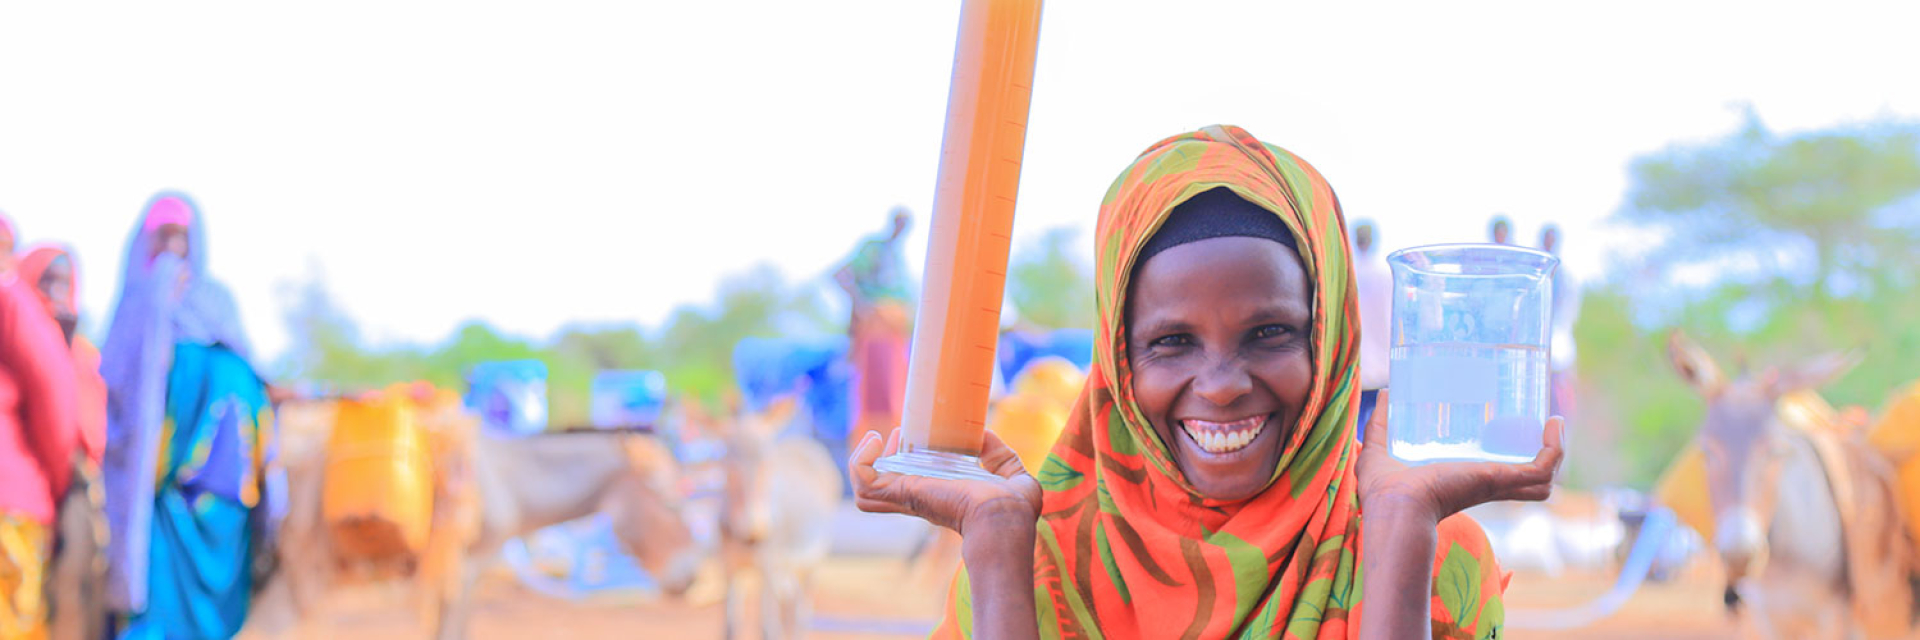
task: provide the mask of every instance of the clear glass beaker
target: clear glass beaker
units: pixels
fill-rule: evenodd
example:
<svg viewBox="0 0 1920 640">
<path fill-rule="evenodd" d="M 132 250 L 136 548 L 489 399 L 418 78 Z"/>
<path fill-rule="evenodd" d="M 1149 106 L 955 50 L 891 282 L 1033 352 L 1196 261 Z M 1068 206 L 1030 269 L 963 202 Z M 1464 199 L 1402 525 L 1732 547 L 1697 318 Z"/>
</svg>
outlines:
<svg viewBox="0 0 1920 640">
<path fill-rule="evenodd" d="M 1549 253 L 1507 245 L 1453 244 L 1409 248 L 1387 257 L 1393 273 L 1393 296 L 1388 417 L 1391 456 L 1412 464 L 1445 461 L 1525 462 L 1540 450 L 1549 397 L 1548 349 L 1551 332 L 1552 273 L 1559 261 Z"/>
</svg>

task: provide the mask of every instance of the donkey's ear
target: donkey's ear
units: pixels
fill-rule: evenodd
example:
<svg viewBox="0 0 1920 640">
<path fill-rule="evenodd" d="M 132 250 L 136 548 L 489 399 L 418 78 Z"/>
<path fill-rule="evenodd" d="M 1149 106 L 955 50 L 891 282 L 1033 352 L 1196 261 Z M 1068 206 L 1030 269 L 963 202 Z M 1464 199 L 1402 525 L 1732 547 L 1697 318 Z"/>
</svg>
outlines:
<svg viewBox="0 0 1920 640">
<path fill-rule="evenodd" d="M 792 395 L 784 395 L 770 404 L 759 418 L 760 422 L 759 426 L 767 437 L 776 436 L 792 422 L 797 411 L 797 399 Z"/>
<path fill-rule="evenodd" d="M 1776 394 L 1782 394 L 1820 388 L 1838 379 L 1860 364 L 1865 357 L 1858 349 L 1826 353 L 1783 370 L 1769 382 L 1769 391 Z"/>
<path fill-rule="evenodd" d="M 1676 329 L 1669 333 L 1667 344 L 1668 357 L 1676 372 L 1693 388 L 1701 395 L 1709 398 L 1718 395 L 1726 384 L 1718 366 L 1707 352 L 1692 340 L 1681 330 Z"/>
<path fill-rule="evenodd" d="M 738 435 L 767 440 L 776 439 L 791 423 L 797 411 L 797 401 L 793 395 L 783 395 L 771 401 L 763 408 L 757 411 L 744 411 L 737 416 L 731 428 L 737 430 Z"/>
<path fill-rule="evenodd" d="M 726 389 L 722 395 L 722 402 L 726 416 L 731 416 L 736 417 L 742 415 L 745 408 L 745 402 L 743 397 L 738 391 L 731 389 Z"/>
</svg>

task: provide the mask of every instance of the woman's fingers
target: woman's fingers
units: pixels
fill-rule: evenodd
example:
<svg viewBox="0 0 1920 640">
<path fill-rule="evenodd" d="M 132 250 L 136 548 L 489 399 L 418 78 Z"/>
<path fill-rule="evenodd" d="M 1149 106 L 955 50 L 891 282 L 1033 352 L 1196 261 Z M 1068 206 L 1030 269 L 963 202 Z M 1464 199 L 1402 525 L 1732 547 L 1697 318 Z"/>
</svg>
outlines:
<svg viewBox="0 0 1920 640">
<path fill-rule="evenodd" d="M 885 439 L 884 447 L 879 432 L 870 431 L 862 438 L 853 456 L 852 473 L 857 507 L 864 511 L 878 513 L 902 513 L 927 518 L 939 515 L 922 512 L 920 496 L 928 488 L 922 484 L 923 479 L 891 473 L 881 473 L 872 466 L 881 456 L 896 454 L 900 446 L 900 431 L 896 430 Z"/>
<path fill-rule="evenodd" d="M 902 442 L 902 437 L 903 429 L 897 428 L 893 428 L 886 437 L 886 445 L 884 449 L 884 455 L 891 456 L 900 453 Z"/>
<path fill-rule="evenodd" d="M 877 432 L 868 431 L 860 440 L 850 458 L 850 479 L 854 487 L 856 498 L 863 498 L 871 494 L 878 479 L 878 471 L 872 466 L 880 456 L 880 437 Z"/>
<path fill-rule="evenodd" d="M 1562 446 L 1564 435 L 1564 418 L 1556 416 L 1548 420 L 1543 430 L 1543 446 L 1532 461 L 1518 465 L 1507 465 L 1509 473 L 1503 474 L 1499 483 L 1502 497 L 1496 499 L 1528 501 L 1542 501 L 1550 497 L 1554 481 L 1564 460 L 1564 450 Z"/>
<path fill-rule="evenodd" d="M 877 433 L 870 432 L 862 441 L 862 449 L 868 459 L 869 465 L 863 471 L 864 478 L 856 482 L 856 505 L 864 511 L 880 513 L 905 513 L 918 515 L 913 508 L 914 478 L 893 473 L 881 473 L 870 466 L 872 460 L 878 457 L 880 437 Z"/>
<path fill-rule="evenodd" d="M 850 457 L 850 468 L 856 472 L 854 475 L 857 479 L 860 475 L 859 471 L 864 471 L 869 479 L 876 473 L 872 466 L 880 456 L 879 448 L 880 442 L 879 434 L 869 430 L 859 441 Z"/>
<path fill-rule="evenodd" d="M 901 508 L 893 503 L 884 501 L 860 497 L 856 496 L 856 507 L 863 512 L 874 513 L 902 513 Z"/>
<path fill-rule="evenodd" d="M 877 447 L 881 442 L 879 434 L 874 431 L 868 431 L 861 438 L 856 447 L 852 457 L 853 462 L 857 465 L 871 466 L 880 456 Z"/>
<path fill-rule="evenodd" d="M 1548 420 L 1543 431 L 1543 446 L 1540 452 L 1536 455 L 1535 463 L 1543 465 L 1557 475 L 1560 466 L 1564 461 L 1564 439 L 1565 421 L 1563 417 L 1555 416 Z"/>
<path fill-rule="evenodd" d="M 1362 437 L 1364 445 L 1368 448 L 1381 447 L 1383 452 L 1388 445 L 1387 413 L 1389 389 L 1381 389 L 1377 395 L 1374 410 L 1367 424 L 1363 425 Z"/>
<path fill-rule="evenodd" d="M 984 431 L 980 458 L 981 466 L 988 471 L 1004 478 L 1012 478 L 1019 474 L 1025 473 L 1025 468 L 1018 456 L 999 436 L 991 431 Z"/>
</svg>

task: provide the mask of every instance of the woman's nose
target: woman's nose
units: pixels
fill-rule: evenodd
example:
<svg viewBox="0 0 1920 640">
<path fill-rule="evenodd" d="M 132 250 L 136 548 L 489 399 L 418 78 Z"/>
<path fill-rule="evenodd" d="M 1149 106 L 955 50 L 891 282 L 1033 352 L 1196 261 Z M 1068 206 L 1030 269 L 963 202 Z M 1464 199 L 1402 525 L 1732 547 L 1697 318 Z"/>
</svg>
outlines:
<svg viewBox="0 0 1920 640">
<path fill-rule="evenodd" d="M 1193 391 L 1202 398 L 1218 406 L 1227 406 L 1251 392 L 1252 384 L 1251 377 L 1237 358 L 1222 357 L 1209 364 L 1196 378 L 1193 384 Z"/>
</svg>

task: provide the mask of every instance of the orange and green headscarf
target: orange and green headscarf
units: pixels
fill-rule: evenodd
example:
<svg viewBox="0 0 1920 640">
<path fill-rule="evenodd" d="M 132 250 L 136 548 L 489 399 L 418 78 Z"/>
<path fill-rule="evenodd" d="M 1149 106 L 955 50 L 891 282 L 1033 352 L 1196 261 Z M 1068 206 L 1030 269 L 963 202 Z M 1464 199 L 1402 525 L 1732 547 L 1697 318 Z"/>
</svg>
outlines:
<svg viewBox="0 0 1920 640">
<path fill-rule="evenodd" d="M 1163 140 L 1146 151 L 1113 182 L 1101 205 L 1096 239 L 1098 327 L 1092 372 L 1066 427 L 1038 475 L 1044 494 L 1036 548 L 1036 594 L 1041 635 L 1047 638 L 1342 638 L 1356 635 L 1360 594 L 1360 524 L 1355 473 L 1359 327 L 1351 259 L 1339 204 L 1328 182 L 1305 161 L 1234 126 L 1215 126 Z M 1266 490 L 1239 503 L 1205 499 L 1184 477 L 1134 400 L 1124 324 L 1128 283 L 1140 251 L 1178 203 L 1220 186 L 1280 217 L 1291 231 L 1313 288 L 1313 388 Z M 1502 623 L 1502 578 L 1479 528 L 1462 516 L 1440 524 L 1433 610 L 1435 637 L 1489 637 Z M 951 609 L 934 637 L 969 637 L 972 625 L 970 597 L 964 572 L 951 590 Z"/>
</svg>

